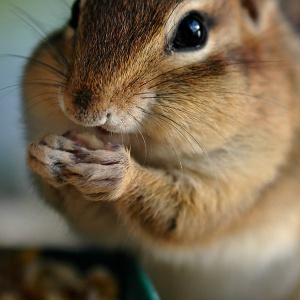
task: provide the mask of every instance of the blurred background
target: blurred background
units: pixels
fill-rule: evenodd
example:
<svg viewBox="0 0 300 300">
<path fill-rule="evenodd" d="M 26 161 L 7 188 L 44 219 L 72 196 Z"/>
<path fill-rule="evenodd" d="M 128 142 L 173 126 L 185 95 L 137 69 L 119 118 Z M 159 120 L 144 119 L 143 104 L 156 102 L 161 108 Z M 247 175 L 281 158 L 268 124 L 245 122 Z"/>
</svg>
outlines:
<svg viewBox="0 0 300 300">
<path fill-rule="evenodd" d="M 29 179 L 25 162 L 26 145 L 24 137 L 21 108 L 22 99 L 19 85 L 26 60 L 10 56 L 15 55 L 28 56 L 42 38 L 35 30 L 48 33 L 62 26 L 69 17 L 73 0 L 0 0 L 0 102 L 1 106 L 0 113 L 0 247 L 8 246 L 33 246 L 44 245 L 51 246 L 77 244 L 78 240 L 64 222 L 62 218 L 45 205 L 36 195 Z"/>
</svg>

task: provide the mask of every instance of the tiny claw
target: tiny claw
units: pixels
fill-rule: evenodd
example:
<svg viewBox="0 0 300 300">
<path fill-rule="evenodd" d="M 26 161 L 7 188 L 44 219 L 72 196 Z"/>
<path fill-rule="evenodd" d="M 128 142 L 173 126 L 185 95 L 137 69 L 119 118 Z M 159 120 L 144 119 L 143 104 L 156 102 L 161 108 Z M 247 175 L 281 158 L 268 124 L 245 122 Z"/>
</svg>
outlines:
<svg viewBox="0 0 300 300">
<path fill-rule="evenodd" d="M 103 149 L 105 150 L 112 151 L 116 151 L 120 150 L 121 146 L 122 145 L 117 144 L 113 144 L 109 142 L 106 144 L 105 145 Z"/>
<path fill-rule="evenodd" d="M 81 147 L 73 151 L 72 152 L 76 160 L 76 163 L 80 163 L 84 162 L 87 155 L 88 155 L 88 151 L 85 148 Z"/>
<path fill-rule="evenodd" d="M 64 137 L 72 140 L 75 139 L 76 139 L 77 131 L 73 129 L 71 130 L 69 130 L 62 135 Z"/>
</svg>

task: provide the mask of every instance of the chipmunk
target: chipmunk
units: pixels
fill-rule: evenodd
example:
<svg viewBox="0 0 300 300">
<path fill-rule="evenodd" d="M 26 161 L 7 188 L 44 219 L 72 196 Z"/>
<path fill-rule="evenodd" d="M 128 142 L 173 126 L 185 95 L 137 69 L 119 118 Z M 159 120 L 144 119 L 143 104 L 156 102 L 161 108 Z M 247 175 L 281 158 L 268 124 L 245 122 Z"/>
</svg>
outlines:
<svg viewBox="0 0 300 300">
<path fill-rule="evenodd" d="M 28 143 L 27 163 L 35 175 L 37 186 L 49 204 L 62 214 L 79 232 L 104 245 L 127 247 L 139 255 L 163 299 L 215 300 L 238 299 L 292 299 L 300 285 L 300 106 L 299 40 L 283 13 L 277 0 L 167 0 L 163 1 L 155 0 L 77 0 L 72 9 L 72 16 L 66 26 L 43 41 L 33 54 L 24 74 L 24 111 Z"/>
</svg>

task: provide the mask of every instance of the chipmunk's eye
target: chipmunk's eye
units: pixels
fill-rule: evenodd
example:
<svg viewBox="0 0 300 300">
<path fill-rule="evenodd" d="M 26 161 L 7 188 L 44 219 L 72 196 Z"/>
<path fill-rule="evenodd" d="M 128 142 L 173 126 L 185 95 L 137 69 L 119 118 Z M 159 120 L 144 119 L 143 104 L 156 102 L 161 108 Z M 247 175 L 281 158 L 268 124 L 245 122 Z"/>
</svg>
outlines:
<svg viewBox="0 0 300 300">
<path fill-rule="evenodd" d="M 199 49 L 205 46 L 207 41 L 208 33 L 207 23 L 206 25 L 205 17 L 196 12 L 192 12 L 183 18 L 178 27 L 174 38 L 172 42 L 172 48 L 174 51 L 191 50 Z"/>
<path fill-rule="evenodd" d="M 79 16 L 80 12 L 80 4 L 81 0 L 76 0 L 72 7 L 72 11 L 71 18 L 69 22 L 69 25 L 75 30 L 77 29 L 78 25 Z"/>
</svg>

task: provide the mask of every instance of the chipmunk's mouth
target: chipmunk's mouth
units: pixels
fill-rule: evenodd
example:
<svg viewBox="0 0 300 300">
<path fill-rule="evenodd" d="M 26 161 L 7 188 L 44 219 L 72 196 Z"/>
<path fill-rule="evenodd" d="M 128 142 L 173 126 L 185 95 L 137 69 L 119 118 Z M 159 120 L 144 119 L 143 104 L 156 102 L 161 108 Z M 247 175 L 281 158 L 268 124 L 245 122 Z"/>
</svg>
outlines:
<svg viewBox="0 0 300 300">
<path fill-rule="evenodd" d="M 98 126 L 97 128 L 96 126 L 97 133 L 98 133 L 105 136 L 111 135 L 114 133 L 112 132 L 107 130 L 102 127 Z"/>
<path fill-rule="evenodd" d="M 122 139 L 120 134 L 116 132 L 110 131 L 100 126 L 98 126 L 94 128 L 94 131 L 97 138 L 105 143 L 109 142 L 112 143 L 120 143 L 120 142 Z"/>
</svg>

